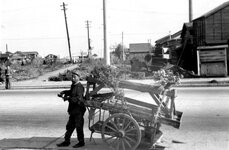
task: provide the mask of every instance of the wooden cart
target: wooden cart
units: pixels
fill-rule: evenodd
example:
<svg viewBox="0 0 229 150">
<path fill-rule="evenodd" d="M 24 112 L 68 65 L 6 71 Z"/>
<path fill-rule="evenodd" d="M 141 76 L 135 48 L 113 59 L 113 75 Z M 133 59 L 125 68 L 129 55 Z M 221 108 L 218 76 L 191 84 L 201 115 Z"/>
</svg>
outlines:
<svg viewBox="0 0 229 150">
<path fill-rule="evenodd" d="M 161 137 L 162 133 L 160 130 L 160 125 L 164 124 L 178 128 L 180 127 L 180 123 L 182 115 L 182 112 L 176 110 L 174 101 L 176 96 L 176 90 L 174 89 L 170 90 L 169 86 L 165 87 L 146 85 L 147 84 L 136 83 L 125 81 L 119 82 L 119 88 L 123 89 L 127 89 L 136 90 L 142 92 L 148 92 L 151 96 L 155 104 L 151 104 L 130 98 L 121 96 L 112 92 L 108 93 L 97 94 L 98 91 L 105 86 L 100 82 L 95 80 L 89 80 L 87 87 L 87 99 L 85 103 L 89 110 L 89 128 L 91 132 L 91 140 L 93 133 L 101 133 L 102 139 L 104 142 L 108 144 L 111 149 L 120 150 L 135 150 L 139 145 L 143 138 L 148 140 L 148 142 L 154 146 L 157 140 Z M 89 92 L 89 88 L 92 83 L 94 85 L 93 91 Z M 97 88 L 95 83 L 99 83 Z"/>
</svg>

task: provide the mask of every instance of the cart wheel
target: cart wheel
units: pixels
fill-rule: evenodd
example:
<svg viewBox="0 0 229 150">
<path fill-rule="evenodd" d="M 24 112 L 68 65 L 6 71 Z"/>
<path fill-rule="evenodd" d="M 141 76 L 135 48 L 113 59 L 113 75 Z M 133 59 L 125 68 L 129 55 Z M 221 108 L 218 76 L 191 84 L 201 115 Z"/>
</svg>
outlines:
<svg viewBox="0 0 229 150">
<path fill-rule="evenodd" d="M 133 118 L 126 114 L 116 113 L 105 120 L 102 127 L 102 140 L 110 146 L 110 148 L 117 150 L 134 150 L 137 148 L 141 141 L 141 132 L 138 124 Z"/>
</svg>

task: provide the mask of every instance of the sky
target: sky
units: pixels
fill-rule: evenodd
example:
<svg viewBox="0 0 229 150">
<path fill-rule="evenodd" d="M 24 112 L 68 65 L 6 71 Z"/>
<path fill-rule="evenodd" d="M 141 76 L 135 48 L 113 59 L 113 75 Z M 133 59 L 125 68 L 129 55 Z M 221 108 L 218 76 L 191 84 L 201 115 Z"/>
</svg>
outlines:
<svg viewBox="0 0 229 150">
<path fill-rule="evenodd" d="M 88 47 L 86 21 L 88 20 L 90 24 L 89 33 L 91 41 L 92 53 L 102 57 L 103 53 L 103 0 L 0 0 L 0 22 L 1 26 L 0 31 L 0 52 L 5 53 L 7 48 L 9 52 L 24 51 L 36 51 L 43 57 L 49 54 L 54 54 L 62 58 L 63 57 L 69 56 L 67 37 L 64 17 L 64 13 L 61 6 L 63 3 L 67 4 L 66 8 L 67 8 L 66 12 L 68 27 L 71 49 L 72 56 L 78 56 L 82 53 L 87 53 Z M 114 47 L 123 42 L 124 46 L 129 49 L 129 43 L 144 43 L 151 42 L 153 46 L 156 40 L 161 38 L 169 34 L 173 34 L 181 30 L 183 26 L 183 24 L 189 21 L 188 8 L 189 10 L 188 4 L 189 0 L 106 0 L 107 4 L 106 6 L 107 38 L 108 49 L 112 51 Z M 193 19 L 197 18 L 218 6 L 227 1 L 228 0 L 193 0 Z"/>
</svg>

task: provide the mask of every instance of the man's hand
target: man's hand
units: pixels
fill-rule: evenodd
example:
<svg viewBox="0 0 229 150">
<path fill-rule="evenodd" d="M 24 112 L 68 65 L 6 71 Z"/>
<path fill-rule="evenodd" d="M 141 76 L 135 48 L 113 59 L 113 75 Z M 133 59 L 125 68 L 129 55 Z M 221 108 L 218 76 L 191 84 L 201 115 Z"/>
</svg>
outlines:
<svg viewBox="0 0 229 150">
<path fill-rule="evenodd" d="M 62 92 L 56 95 L 61 98 L 65 101 L 68 101 L 70 98 L 70 96 L 68 96 Z"/>
<path fill-rule="evenodd" d="M 68 96 L 64 95 L 66 96 L 62 97 L 64 101 L 69 101 L 70 100 L 70 96 Z"/>
</svg>

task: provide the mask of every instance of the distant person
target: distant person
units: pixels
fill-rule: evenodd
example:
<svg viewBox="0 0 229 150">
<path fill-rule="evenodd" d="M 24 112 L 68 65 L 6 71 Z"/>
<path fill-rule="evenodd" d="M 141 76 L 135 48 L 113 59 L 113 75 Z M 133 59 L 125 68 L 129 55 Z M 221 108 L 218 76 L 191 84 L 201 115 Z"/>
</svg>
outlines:
<svg viewBox="0 0 229 150">
<path fill-rule="evenodd" d="M 83 99 L 84 93 L 84 89 L 83 85 L 79 82 L 80 76 L 75 72 L 73 72 L 72 75 L 72 84 L 70 90 L 65 90 L 58 94 L 59 97 L 63 97 L 64 99 L 64 101 L 68 101 L 69 103 L 68 108 L 69 118 L 68 122 L 66 126 L 66 132 L 64 138 L 65 140 L 61 143 L 57 144 L 58 147 L 65 147 L 70 145 L 70 142 L 71 136 L 74 130 L 76 129 L 78 141 L 79 141 L 76 145 L 72 146 L 75 148 L 82 147 L 85 145 L 84 138 L 84 133 L 83 129 L 84 123 L 84 114 L 86 110 L 86 108 L 83 101 L 85 100 Z"/>
<path fill-rule="evenodd" d="M 10 67 L 8 65 L 5 70 L 5 89 L 10 89 L 11 87 L 10 75 L 11 75 Z"/>
<path fill-rule="evenodd" d="M 0 82 L 1 84 L 5 81 L 4 80 L 2 77 L 2 68 L 0 66 Z"/>
</svg>

